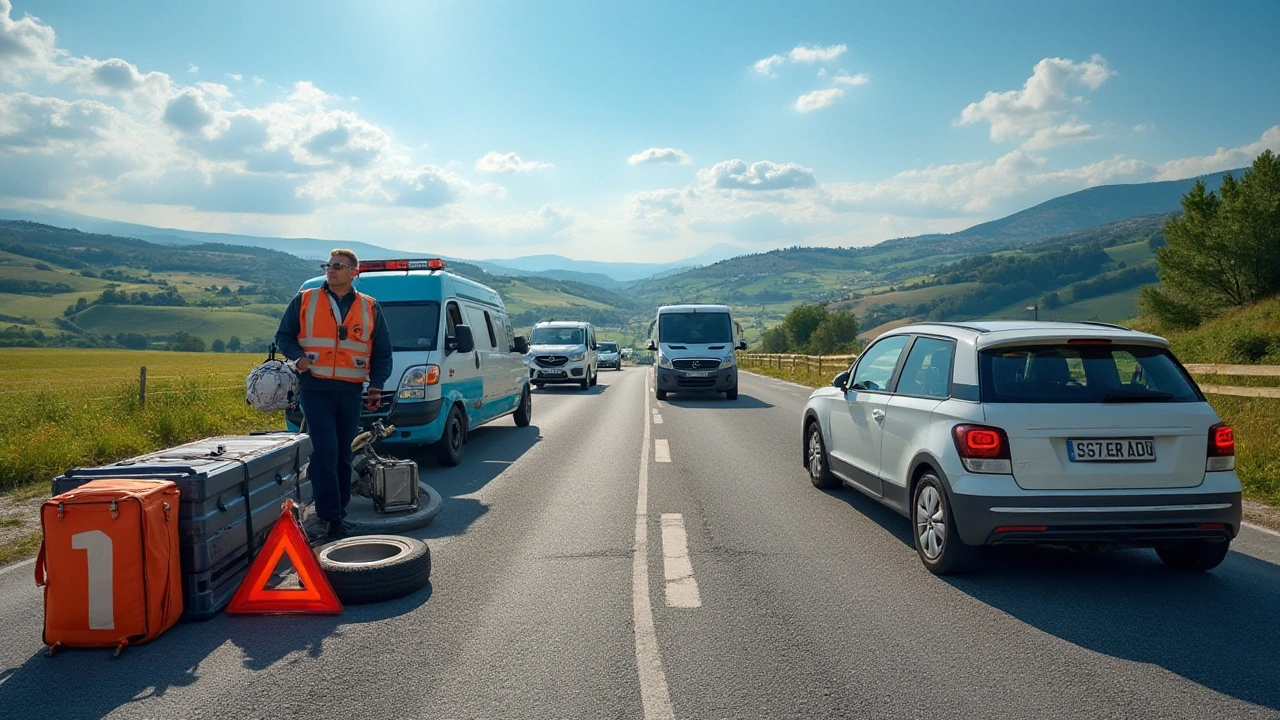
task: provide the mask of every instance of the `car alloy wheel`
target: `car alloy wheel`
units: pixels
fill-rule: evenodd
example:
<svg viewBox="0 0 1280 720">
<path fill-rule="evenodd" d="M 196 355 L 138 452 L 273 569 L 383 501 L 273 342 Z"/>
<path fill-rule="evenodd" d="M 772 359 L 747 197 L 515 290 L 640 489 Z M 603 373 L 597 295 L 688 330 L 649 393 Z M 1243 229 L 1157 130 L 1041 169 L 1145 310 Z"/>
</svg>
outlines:
<svg viewBox="0 0 1280 720">
<path fill-rule="evenodd" d="M 956 523 L 941 480 L 931 472 L 926 472 L 917 482 L 912 501 L 913 544 L 922 562 L 930 572 L 941 575 L 961 573 L 969 570 L 977 558 L 978 548 L 964 543 L 956 530 Z"/>
<path fill-rule="evenodd" d="M 915 519 L 917 542 L 922 552 L 929 560 L 936 561 L 942 554 L 947 538 L 946 518 L 940 495 L 934 486 L 930 485 L 923 488 L 917 497 L 915 508 Z"/>
<path fill-rule="evenodd" d="M 835 489 L 841 484 L 832 474 L 829 467 L 821 434 L 821 429 L 819 423 L 815 421 L 809 424 L 807 438 L 807 467 L 812 484 L 819 489 Z"/>
</svg>

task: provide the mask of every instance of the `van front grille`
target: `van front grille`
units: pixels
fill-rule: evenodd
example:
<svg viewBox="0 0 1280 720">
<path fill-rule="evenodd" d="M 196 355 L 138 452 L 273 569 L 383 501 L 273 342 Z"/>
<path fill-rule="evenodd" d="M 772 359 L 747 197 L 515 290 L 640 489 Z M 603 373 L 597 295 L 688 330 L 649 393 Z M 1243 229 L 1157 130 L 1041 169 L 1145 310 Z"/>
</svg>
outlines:
<svg viewBox="0 0 1280 720">
<path fill-rule="evenodd" d="M 552 355 L 544 355 L 542 356 L 536 356 L 535 360 L 538 365 L 545 367 L 560 367 L 564 365 L 568 362 L 568 356 Z"/>
<path fill-rule="evenodd" d="M 683 370 L 713 370 L 719 368 L 720 360 L 709 358 L 687 358 L 672 360 L 673 368 Z"/>
</svg>

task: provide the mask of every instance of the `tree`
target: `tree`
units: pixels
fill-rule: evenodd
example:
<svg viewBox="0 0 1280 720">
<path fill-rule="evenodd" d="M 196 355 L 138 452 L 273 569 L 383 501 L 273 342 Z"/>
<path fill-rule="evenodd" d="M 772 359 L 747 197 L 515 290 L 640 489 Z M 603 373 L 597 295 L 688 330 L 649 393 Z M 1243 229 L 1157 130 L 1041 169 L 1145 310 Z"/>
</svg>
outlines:
<svg viewBox="0 0 1280 720">
<path fill-rule="evenodd" d="M 1047 310 L 1055 310 L 1061 306 L 1061 300 L 1059 296 L 1056 292 L 1050 292 L 1043 297 L 1040 302 L 1041 307 Z"/>
<path fill-rule="evenodd" d="M 148 338 L 142 334 L 130 332 L 121 333 L 116 336 L 116 343 L 121 346 L 129 349 L 142 350 L 147 348 L 149 344 Z"/>
<path fill-rule="evenodd" d="M 779 353 L 786 352 L 788 348 L 786 332 L 781 325 L 768 329 L 762 334 L 761 347 L 763 353 Z"/>
<path fill-rule="evenodd" d="M 1225 310 L 1262 300 L 1280 292 L 1280 158 L 1268 149 L 1258 156 L 1239 182 L 1230 174 L 1224 176 L 1219 195 L 1207 190 L 1199 180 L 1182 200 L 1182 214 L 1166 223 L 1163 233 L 1167 245 L 1156 252 L 1162 287 L 1144 286 L 1140 302 L 1143 310 L 1166 324 L 1182 325 Z"/>
<path fill-rule="evenodd" d="M 223 340 L 219 338 L 214 340 L 211 344 L 210 349 L 214 352 L 223 353 L 226 349 L 226 345 Z"/>
<path fill-rule="evenodd" d="M 232 335 L 227 343 L 226 349 L 230 352 L 235 353 L 241 351 L 241 340 L 238 336 Z"/>
<path fill-rule="evenodd" d="M 828 316 L 828 312 L 824 304 L 819 303 L 812 305 L 799 305 L 793 308 L 788 313 L 781 324 L 786 336 L 788 349 L 794 352 L 800 351 L 808 345 L 811 335 Z"/>
<path fill-rule="evenodd" d="M 168 349 L 172 351 L 191 352 L 203 352 L 206 348 L 204 341 L 199 337 L 183 331 L 179 331 L 173 336 Z"/>
<path fill-rule="evenodd" d="M 856 318 L 850 310 L 840 310 L 829 314 L 812 333 L 806 349 L 809 354 L 821 355 L 849 353 L 853 350 L 857 340 L 858 326 Z"/>
</svg>

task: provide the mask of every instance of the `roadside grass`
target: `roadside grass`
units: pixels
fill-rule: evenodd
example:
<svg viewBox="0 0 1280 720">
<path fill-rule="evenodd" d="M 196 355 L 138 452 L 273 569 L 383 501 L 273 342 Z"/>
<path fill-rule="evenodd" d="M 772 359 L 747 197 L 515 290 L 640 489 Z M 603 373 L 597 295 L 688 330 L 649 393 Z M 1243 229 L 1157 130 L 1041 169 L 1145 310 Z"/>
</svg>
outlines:
<svg viewBox="0 0 1280 720">
<path fill-rule="evenodd" d="M 16 491 L 25 497 L 47 492 L 52 479 L 72 467 L 92 467 L 209 436 L 284 428 L 283 413 L 261 413 L 244 403 L 244 377 L 262 359 L 255 355 L 55 349 L 6 349 L 6 366 L 0 369 L 0 387 L 11 388 L 0 393 L 6 408 L 0 415 L 0 491 Z M 140 403 L 138 377 L 141 365 L 149 369 L 145 407 Z"/>
<path fill-rule="evenodd" d="M 0 566 L 19 560 L 34 556 L 37 552 L 43 540 L 43 531 L 39 530 L 28 534 L 17 540 L 6 543 L 0 545 Z"/>
</svg>

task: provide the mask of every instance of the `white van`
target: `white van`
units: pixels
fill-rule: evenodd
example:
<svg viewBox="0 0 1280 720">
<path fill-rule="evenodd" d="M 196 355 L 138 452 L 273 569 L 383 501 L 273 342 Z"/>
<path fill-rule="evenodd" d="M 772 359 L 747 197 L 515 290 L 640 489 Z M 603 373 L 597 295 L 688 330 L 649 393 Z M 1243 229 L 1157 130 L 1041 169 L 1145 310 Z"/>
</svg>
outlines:
<svg viewBox="0 0 1280 720">
<path fill-rule="evenodd" d="M 589 322 L 575 321 L 548 321 L 535 324 L 531 332 L 529 342 L 531 359 L 530 368 L 531 382 L 539 388 L 546 384 L 576 383 L 584 390 L 596 384 L 598 379 L 597 341 L 594 328 Z"/>
<path fill-rule="evenodd" d="M 740 324 L 733 320 L 727 305 L 686 304 L 659 307 L 647 349 L 658 352 L 654 368 L 654 383 L 657 400 L 665 399 L 668 392 L 699 391 L 723 392 L 728 400 L 735 400 L 739 392 L 734 350 L 747 348 Z"/>
<path fill-rule="evenodd" d="M 524 338 L 515 335 L 501 296 L 491 288 L 445 271 L 441 259 L 361 261 L 354 287 L 378 301 L 392 338 L 393 366 L 379 409 L 362 413 L 361 424 L 367 426 L 375 417 L 395 426 L 395 432 L 384 443 L 422 445 L 435 443 L 440 463 L 450 466 L 460 463 L 469 430 L 510 414 L 518 427 L 528 426 L 532 417 L 529 378 L 521 355 L 529 349 Z M 285 413 L 290 430 L 296 430 L 303 419 L 300 410 Z M 302 290 L 321 286 L 325 279 L 322 275 L 303 283 Z"/>
</svg>

